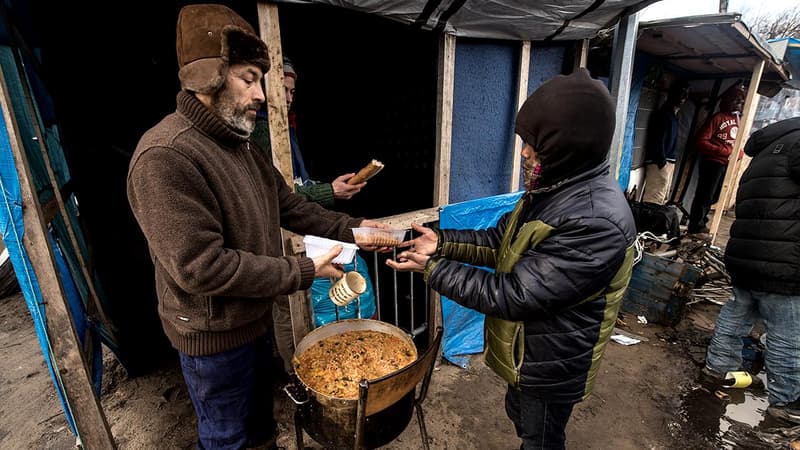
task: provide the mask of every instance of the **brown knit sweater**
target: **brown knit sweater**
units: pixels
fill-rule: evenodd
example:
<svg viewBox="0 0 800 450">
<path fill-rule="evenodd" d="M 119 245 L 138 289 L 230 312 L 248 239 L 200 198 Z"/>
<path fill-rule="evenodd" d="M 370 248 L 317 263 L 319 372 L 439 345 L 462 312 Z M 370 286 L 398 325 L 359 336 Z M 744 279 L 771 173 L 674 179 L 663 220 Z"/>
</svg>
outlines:
<svg viewBox="0 0 800 450">
<path fill-rule="evenodd" d="M 327 210 L 292 193 L 277 170 L 248 139 L 236 133 L 188 92 L 180 92 L 177 97 L 177 110 L 143 135 L 131 160 L 127 181 L 129 203 L 148 244 L 155 270 L 159 314 L 166 334 L 176 350 L 191 355 L 208 355 L 233 349 L 251 342 L 268 331 L 271 304 L 274 298 L 309 288 L 314 276 L 313 260 L 305 257 L 282 256 L 280 227 L 302 234 L 311 234 L 352 242 L 351 227 L 357 227 L 362 220 Z"/>
</svg>

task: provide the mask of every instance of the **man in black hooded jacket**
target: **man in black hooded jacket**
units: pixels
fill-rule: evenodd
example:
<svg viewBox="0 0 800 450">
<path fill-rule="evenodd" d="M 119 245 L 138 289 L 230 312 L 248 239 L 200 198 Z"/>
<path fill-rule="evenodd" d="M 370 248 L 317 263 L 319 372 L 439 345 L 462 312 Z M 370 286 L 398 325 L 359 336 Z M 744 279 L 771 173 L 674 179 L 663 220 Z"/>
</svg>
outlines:
<svg viewBox="0 0 800 450">
<path fill-rule="evenodd" d="M 721 381 L 726 372 L 739 370 L 742 364 L 742 337 L 748 335 L 757 319 L 764 319 L 767 330 L 765 357 L 769 406 L 768 414 L 800 425 L 800 117 L 777 122 L 754 133 L 745 145 L 745 153 L 753 158 L 741 179 L 737 193 L 736 218 L 732 226 L 725 254 L 726 267 L 731 277 L 734 295 L 721 309 L 707 353 L 706 366 L 703 370 L 705 381 Z"/>
<path fill-rule="evenodd" d="M 613 101 L 606 87 L 583 68 L 568 76 L 558 76 L 546 82 L 527 99 L 517 115 L 515 131 L 525 143 L 522 153 L 526 192 L 511 212 L 502 217 L 496 226 L 483 230 L 433 230 L 414 224 L 413 228 L 422 235 L 402 245 L 411 247 L 386 263 L 397 270 L 420 271 L 431 288 L 466 307 L 486 313 L 486 363 L 509 384 L 505 406 L 525 449 L 564 449 L 565 428 L 575 404 L 590 395 L 604 350 L 610 337 L 632 269 L 635 226 L 628 203 L 609 170 L 607 159 L 615 122 Z M 477 267 L 494 267 L 494 274 Z"/>
</svg>

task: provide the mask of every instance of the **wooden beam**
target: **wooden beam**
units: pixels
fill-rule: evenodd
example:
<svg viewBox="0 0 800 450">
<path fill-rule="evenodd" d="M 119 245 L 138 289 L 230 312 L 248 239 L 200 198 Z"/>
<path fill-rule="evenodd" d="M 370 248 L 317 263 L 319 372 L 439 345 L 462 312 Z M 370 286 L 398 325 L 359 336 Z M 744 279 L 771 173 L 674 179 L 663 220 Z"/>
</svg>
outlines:
<svg viewBox="0 0 800 450">
<path fill-rule="evenodd" d="M 425 209 L 413 211 L 396 215 L 374 219 L 380 222 L 385 223 L 396 229 L 410 229 L 412 223 L 424 224 L 439 221 L 439 213 L 441 209 L 439 206 Z"/>
<path fill-rule="evenodd" d="M 530 62 L 530 51 L 531 45 L 530 41 L 522 41 L 520 49 L 520 62 L 518 70 L 517 103 L 517 112 L 528 96 L 528 86 Z M 510 192 L 515 192 L 520 189 L 521 153 L 523 143 L 520 137 L 514 133 L 514 145 L 512 157 L 512 166 L 510 188 Z"/>
<path fill-rule="evenodd" d="M 263 41 L 267 43 L 270 62 L 270 68 L 265 77 L 266 94 L 272 159 L 275 165 L 282 174 L 287 184 L 294 190 L 294 180 L 288 124 L 288 112 L 283 81 L 283 61 L 278 8 L 276 4 L 258 0 L 257 5 L 260 34 Z M 299 291 L 288 296 L 295 344 L 299 343 L 311 329 L 311 323 L 305 291 Z M 292 243 L 297 235 L 282 228 L 282 240 L 284 248 L 284 254 L 295 256 L 299 254 Z"/>
<path fill-rule="evenodd" d="M 451 34 L 442 34 L 439 47 L 438 96 L 436 118 L 436 156 L 434 172 L 434 206 L 441 206 L 449 203 L 450 171 L 452 128 L 453 98 L 456 37 Z"/>
<path fill-rule="evenodd" d="M 47 341 L 50 346 L 53 367 L 63 387 L 65 399 L 72 413 L 82 447 L 90 449 L 117 449 L 98 397 L 95 392 L 85 356 L 82 352 L 65 293 L 59 279 L 55 260 L 41 206 L 38 201 L 30 167 L 13 110 L 11 98 L 4 73 L 0 69 L 0 102 L 19 181 L 22 204 L 24 231 L 23 243 L 36 277 L 45 310 L 45 326 L 47 333 Z"/>
<path fill-rule="evenodd" d="M 741 117 L 739 123 L 738 131 L 728 163 L 719 199 L 713 207 L 714 213 L 709 226 L 710 233 L 712 236 L 712 245 L 716 240 L 718 231 L 725 208 L 731 196 L 731 194 L 738 186 L 734 183 L 740 161 L 738 156 L 749 136 L 750 131 L 755 114 L 759 96 L 757 93 L 760 81 L 765 65 L 765 61 L 761 60 L 754 68 L 751 78 Z"/>
<path fill-rule="evenodd" d="M 623 153 L 624 140 L 627 121 L 634 57 L 637 39 L 637 33 L 639 21 L 638 12 L 621 18 L 615 29 L 612 52 L 610 90 L 611 95 L 615 102 L 615 113 L 616 121 L 608 158 L 612 174 L 615 179 L 619 179 L 621 158 Z M 630 167 L 623 168 L 629 171 Z"/>
<path fill-rule="evenodd" d="M 259 0 L 257 4 L 261 39 L 267 44 L 270 62 L 270 69 L 265 76 L 267 108 L 272 158 L 275 165 L 280 171 L 288 185 L 294 189 L 294 181 L 288 125 L 288 112 L 283 81 L 283 63 L 278 8 L 276 4 Z"/>
<path fill-rule="evenodd" d="M 580 68 L 587 68 L 588 54 L 590 40 L 587 38 L 576 42 L 575 53 L 574 66 L 574 70 Z"/>
</svg>

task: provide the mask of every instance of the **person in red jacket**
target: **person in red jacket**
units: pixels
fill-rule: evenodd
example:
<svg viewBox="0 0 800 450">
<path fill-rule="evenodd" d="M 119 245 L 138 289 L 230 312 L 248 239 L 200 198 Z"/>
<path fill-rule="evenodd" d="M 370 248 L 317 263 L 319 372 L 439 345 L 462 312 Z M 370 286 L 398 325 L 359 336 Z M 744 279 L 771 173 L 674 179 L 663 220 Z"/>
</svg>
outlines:
<svg viewBox="0 0 800 450">
<path fill-rule="evenodd" d="M 694 144 L 699 154 L 698 181 L 689 217 L 688 232 L 692 234 L 701 234 L 708 233 L 707 217 L 712 205 L 718 201 L 729 158 L 739 129 L 739 116 L 743 106 L 745 95 L 744 86 L 737 83 L 725 91 L 720 98 L 720 110 L 709 118 L 698 131 L 694 140 Z"/>
</svg>

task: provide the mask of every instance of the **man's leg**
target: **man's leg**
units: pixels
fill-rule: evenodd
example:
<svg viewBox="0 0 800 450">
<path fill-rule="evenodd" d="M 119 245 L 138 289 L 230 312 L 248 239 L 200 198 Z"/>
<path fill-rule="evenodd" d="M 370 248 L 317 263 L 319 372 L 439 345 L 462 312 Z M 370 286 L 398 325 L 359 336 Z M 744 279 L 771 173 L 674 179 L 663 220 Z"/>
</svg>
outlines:
<svg viewBox="0 0 800 450">
<path fill-rule="evenodd" d="M 507 414 L 514 424 L 517 434 L 522 440 L 520 450 L 563 450 L 565 446 L 565 429 L 575 403 L 556 403 L 543 400 L 525 392 L 509 386 L 506 396 L 505 405 Z"/>
<path fill-rule="evenodd" d="M 663 204 L 666 196 L 667 186 L 668 179 L 667 181 L 665 169 L 668 167 L 661 168 L 660 170 L 657 164 L 649 164 L 646 166 L 645 187 L 642 202 L 645 202 L 659 204 Z"/>
<path fill-rule="evenodd" d="M 768 386 L 769 405 L 783 405 L 797 401 L 800 397 L 800 296 L 790 296 L 754 291 L 753 295 L 759 300 L 759 308 L 765 320 L 767 330 L 765 358 Z"/>
<path fill-rule="evenodd" d="M 688 229 L 688 233 L 696 233 L 701 231 L 704 225 L 703 219 L 709 211 L 712 185 L 709 178 L 711 174 L 708 173 L 708 162 L 701 160 L 698 167 L 698 177 L 691 208 Z"/>
<path fill-rule="evenodd" d="M 269 342 L 258 341 L 233 350 L 208 356 L 190 356 L 179 352 L 182 371 L 197 416 L 198 426 L 198 440 L 197 445 L 199 449 L 245 449 L 260 437 L 250 437 L 251 423 L 256 416 L 264 417 L 263 409 L 268 408 L 268 412 L 260 428 L 269 436 L 275 433 L 277 428 L 272 415 L 271 392 L 271 380 L 260 376 L 256 370 L 256 362 L 263 357 L 261 347 L 269 348 Z M 266 400 L 260 384 L 267 384 L 266 389 L 270 391 L 270 405 L 258 404 Z"/>
<path fill-rule="evenodd" d="M 706 358 L 706 366 L 718 374 L 739 370 L 742 364 L 742 352 L 743 344 L 742 337 L 749 334 L 758 316 L 758 308 L 749 290 L 738 288 L 734 285 L 733 290 L 734 296 L 723 305 L 717 318 L 714 333 L 708 348 Z"/>
</svg>

